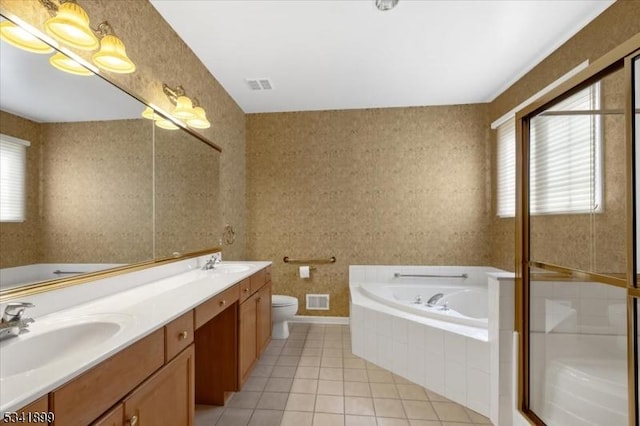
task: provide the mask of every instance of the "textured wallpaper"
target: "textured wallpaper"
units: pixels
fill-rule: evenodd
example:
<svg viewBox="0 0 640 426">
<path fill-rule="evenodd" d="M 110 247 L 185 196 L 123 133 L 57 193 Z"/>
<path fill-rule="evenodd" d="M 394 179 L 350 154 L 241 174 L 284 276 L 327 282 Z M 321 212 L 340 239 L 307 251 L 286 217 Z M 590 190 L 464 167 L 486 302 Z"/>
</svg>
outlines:
<svg viewBox="0 0 640 426">
<path fill-rule="evenodd" d="M 42 246 L 41 261 L 47 263 L 130 263 L 153 259 L 153 212 L 152 208 L 153 190 L 152 156 L 153 126 L 151 122 L 142 118 L 137 120 L 126 120 L 91 122 L 42 124 L 42 185 L 41 189 L 42 211 Z"/>
<path fill-rule="evenodd" d="M 0 222 L 0 268 L 36 263 L 40 256 L 41 244 L 39 208 L 40 202 L 38 195 L 40 161 L 41 157 L 40 129 L 37 123 L 0 110 L 0 133 L 26 140 L 32 144 L 27 149 L 27 162 L 26 185 L 27 190 L 26 211 L 26 221 L 21 223 L 10 223 Z"/>
<path fill-rule="evenodd" d="M 136 73 L 123 75 L 106 72 L 102 73 L 127 91 L 166 110 L 171 110 L 171 105 L 162 91 L 162 84 L 166 83 L 173 87 L 181 84 L 190 95 L 198 98 L 212 124 L 211 128 L 199 132 L 222 147 L 219 189 L 220 204 L 219 209 L 220 219 L 211 225 L 221 228 L 210 230 L 214 234 L 221 234 L 224 224 L 231 224 L 236 231 L 237 238 L 235 244 L 224 248 L 224 259 L 241 259 L 246 257 L 246 218 L 245 117 L 243 112 L 199 60 L 147 0 L 110 1 L 106 0 L 83 0 L 82 5 L 90 16 L 92 25 L 107 20 L 126 45 L 127 53 L 137 66 Z M 7 12 L 14 14 L 35 27 L 42 29 L 42 24 L 48 17 L 46 9 L 36 0 L 0 0 L 0 7 Z M 91 52 L 78 52 L 82 57 L 90 58 Z"/>
<path fill-rule="evenodd" d="M 264 114 L 247 115 L 247 149 L 250 258 L 272 260 L 274 292 L 297 296 L 300 302 L 300 314 L 348 316 L 348 266 L 354 264 L 486 265 L 489 261 L 488 144 L 486 105 Z M 295 258 L 325 258 L 336 255 L 337 263 L 329 265 L 319 265 L 308 280 L 299 279 L 297 266 L 282 263 L 283 256 Z M 307 312 L 304 308 L 306 293 L 330 293 L 331 310 Z"/>
<path fill-rule="evenodd" d="M 618 0 L 559 48 L 546 58 L 489 104 L 489 122 L 492 122 L 557 79 L 588 58 L 592 62 L 631 37 L 640 32 L 640 1 Z M 495 216 L 495 208 L 491 218 L 491 265 L 508 270 L 514 270 L 515 262 L 515 221 L 511 219 L 501 219 Z M 495 176 L 495 132 L 492 132 L 492 169 Z M 603 251 L 610 244 L 604 241 L 598 245 Z M 495 200 L 491 204 L 495 206 Z"/>
</svg>

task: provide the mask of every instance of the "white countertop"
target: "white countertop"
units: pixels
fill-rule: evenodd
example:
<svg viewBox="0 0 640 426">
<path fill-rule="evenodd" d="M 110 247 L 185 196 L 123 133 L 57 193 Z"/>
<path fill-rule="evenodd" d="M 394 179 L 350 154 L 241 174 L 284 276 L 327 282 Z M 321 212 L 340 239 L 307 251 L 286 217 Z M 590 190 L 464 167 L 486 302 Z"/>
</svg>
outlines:
<svg viewBox="0 0 640 426">
<path fill-rule="evenodd" d="M 102 342 L 80 349 L 74 349 L 72 345 L 60 353 L 46 354 L 48 359 L 58 358 L 42 367 L 8 377 L 0 377 L 0 414 L 19 409 L 60 386 L 161 327 L 219 293 L 271 264 L 271 262 L 252 262 L 222 262 L 251 266 L 247 271 L 232 273 L 225 273 L 195 269 L 145 284 L 114 294 L 41 316 L 29 327 L 30 332 L 4 341 L 0 343 L 0 364 L 10 346 L 59 324 L 72 323 L 76 321 L 99 321 L 110 318 L 115 319 L 122 325 L 116 334 Z M 126 273 L 122 278 L 128 278 Z"/>
</svg>

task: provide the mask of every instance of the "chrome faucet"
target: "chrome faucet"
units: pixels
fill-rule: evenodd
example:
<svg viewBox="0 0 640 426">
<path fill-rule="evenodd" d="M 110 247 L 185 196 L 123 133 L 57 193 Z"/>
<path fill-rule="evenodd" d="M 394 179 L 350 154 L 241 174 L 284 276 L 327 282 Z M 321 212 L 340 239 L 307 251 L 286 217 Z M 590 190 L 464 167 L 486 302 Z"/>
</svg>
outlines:
<svg viewBox="0 0 640 426">
<path fill-rule="evenodd" d="M 212 255 L 210 259 L 205 263 L 201 269 L 204 270 L 211 270 L 215 269 L 216 265 L 220 263 L 221 262 L 219 257 L 214 255 Z"/>
<path fill-rule="evenodd" d="M 24 312 L 26 308 L 34 307 L 33 304 L 26 302 L 12 302 L 7 304 L 3 313 L 0 323 L 0 340 L 11 337 L 15 337 L 28 330 L 28 325 L 35 321 L 31 318 L 23 318 Z"/>
<path fill-rule="evenodd" d="M 434 295 L 427 301 L 426 306 L 431 307 L 435 306 L 437 303 L 444 295 L 443 293 L 437 293 Z"/>
</svg>

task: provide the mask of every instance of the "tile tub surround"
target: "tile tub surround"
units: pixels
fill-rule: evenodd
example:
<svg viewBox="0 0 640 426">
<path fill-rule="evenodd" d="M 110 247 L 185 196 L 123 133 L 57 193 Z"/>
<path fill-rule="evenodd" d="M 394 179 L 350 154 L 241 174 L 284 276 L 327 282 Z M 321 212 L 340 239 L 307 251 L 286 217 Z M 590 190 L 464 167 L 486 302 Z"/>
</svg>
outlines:
<svg viewBox="0 0 640 426">
<path fill-rule="evenodd" d="M 177 262 L 86 284 L 39 294 L 20 300 L 36 304 L 26 315 L 36 320 L 30 327 L 32 333 L 45 330 L 48 325 L 103 315 L 116 315 L 130 319 L 114 337 L 95 347 L 68 350 L 63 357 L 40 368 L 23 373 L 0 378 L 0 414 L 21 408 L 86 371 L 215 295 L 271 264 L 270 262 L 230 262 L 249 266 L 248 270 L 237 273 L 218 273 L 198 269 L 209 256 L 196 258 Z M 0 343 L 0 363 L 3 358 L 3 348 L 16 340 L 10 339 Z"/>
<path fill-rule="evenodd" d="M 224 407 L 196 406 L 195 425 L 200 426 L 255 426 L 312 426 L 403 425 L 453 426 L 490 425 L 490 420 L 479 414 L 358 357 L 351 352 L 350 330 L 347 325 L 297 323 L 291 325 L 291 334 L 287 340 L 273 340 L 242 391 L 234 394 Z"/>
<path fill-rule="evenodd" d="M 505 369 L 510 367 L 512 338 L 505 338 L 504 344 L 507 350 L 500 351 L 500 322 L 502 318 L 504 328 L 513 327 L 513 299 L 508 299 L 508 292 L 500 299 L 501 281 L 512 279 L 512 274 L 506 274 L 494 268 L 478 267 L 381 266 L 350 266 L 351 314 L 350 318 L 353 353 L 415 383 L 425 387 L 469 408 L 488 416 L 496 423 L 500 415 L 499 408 L 500 394 L 508 394 L 510 374 L 503 374 L 506 389 L 501 391 L 501 382 L 495 380 L 494 376 L 499 378 L 500 361 L 506 364 Z M 369 282 L 383 283 L 392 281 L 394 272 L 406 274 L 470 274 L 465 284 L 489 287 L 489 304 L 490 312 L 488 329 L 449 323 L 404 312 L 368 298 L 359 291 L 359 287 Z M 496 303 L 501 305 L 499 309 L 495 309 Z M 505 420 L 501 425 L 511 423 Z"/>
</svg>

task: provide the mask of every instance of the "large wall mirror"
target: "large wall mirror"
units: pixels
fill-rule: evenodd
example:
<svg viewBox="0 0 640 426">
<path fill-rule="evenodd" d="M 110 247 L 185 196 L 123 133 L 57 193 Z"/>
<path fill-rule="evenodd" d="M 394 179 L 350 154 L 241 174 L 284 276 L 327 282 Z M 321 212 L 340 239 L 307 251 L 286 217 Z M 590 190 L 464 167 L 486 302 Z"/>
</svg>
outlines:
<svg viewBox="0 0 640 426">
<path fill-rule="evenodd" d="M 155 127 L 153 121 L 140 117 L 146 105 L 97 75 L 79 76 L 57 70 L 49 64 L 50 54 L 33 54 L 0 41 L 0 132 L 2 140 L 2 217 L 0 223 L 0 297 L 15 288 L 39 282 L 75 277 L 79 275 L 213 248 L 219 244 L 218 195 L 219 151 L 184 129 L 168 130 Z M 5 184 L 10 177 L 18 181 L 9 188 Z M 15 190 L 24 194 L 7 198 L 8 193 Z"/>
</svg>

